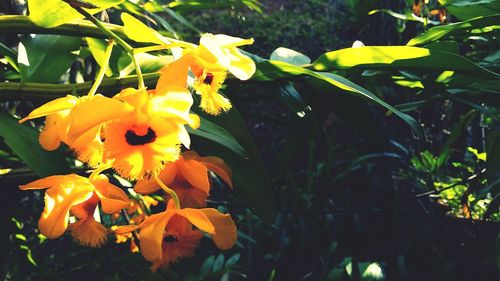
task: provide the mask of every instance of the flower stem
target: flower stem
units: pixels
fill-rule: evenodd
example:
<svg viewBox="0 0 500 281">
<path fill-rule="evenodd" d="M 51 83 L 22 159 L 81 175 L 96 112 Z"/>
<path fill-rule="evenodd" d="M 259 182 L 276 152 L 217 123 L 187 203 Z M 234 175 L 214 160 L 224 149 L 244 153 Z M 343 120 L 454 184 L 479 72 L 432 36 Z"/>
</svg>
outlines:
<svg viewBox="0 0 500 281">
<path fill-rule="evenodd" d="M 113 39 L 109 39 L 108 45 L 105 52 L 104 59 L 101 65 L 101 67 L 94 83 L 89 91 L 88 96 L 94 96 L 97 91 L 97 90 L 101 83 L 108 68 L 109 62 L 114 44 Z"/>
<path fill-rule="evenodd" d="M 175 191 L 166 186 L 158 177 L 157 175 L 153 174 L 153 178 L 160 187 L 173 199 L 176 209 L 180 209 L 180 202 L 178 197 Z"/>
<path fill-rule="evenodd" d="M 179 47 L 192 49 L 193 47 L 189 44 L 181 42 L 176 42 L 178 43 L 174 43 L 162 45 L 152 46 L 137 48 L 134 49 L 134 53 L 144 53 L 153 51 L 157 51 Z"/>
<path fill-rule="evenodd" d="M 112 167 L 113 166 L 109 163 L 105 164 L 103 164 L 101 165 L 93 171 L 89 177 L 89 180 L 92 181 L 101 173 L 106 170 Z"/>
<path fill-rule="evenodd" d="M 138 80 L 138 88 L 141 89 L 145 88 L 144 81 L 140 67 L 136 57 L 135 56 L 133 51 L 133 47 L 109 29 L 100 21 L 91 14 L 81 7 L 77 5 L 73 5 L 71 1 L 63 0 L 66 2 L 72 6 L 72 7 L 86 18 L 93 23 L 103 32 L 111 38 L 115 40 L 118 45 L 125 49 L 131 58 L 135 68 Z"/>
</svg>

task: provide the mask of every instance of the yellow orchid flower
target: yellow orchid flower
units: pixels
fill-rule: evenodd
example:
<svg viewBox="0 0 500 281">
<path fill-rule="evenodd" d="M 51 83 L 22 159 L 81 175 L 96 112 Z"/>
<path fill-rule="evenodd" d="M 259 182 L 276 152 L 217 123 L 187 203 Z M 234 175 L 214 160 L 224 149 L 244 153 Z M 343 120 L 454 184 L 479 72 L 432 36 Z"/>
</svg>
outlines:
<svg viewBox="0 0 500 281">
<path fill-rule="evenodd" d="M 209 170 L 218 175 L 228 186 L 232 188 L 231 175 L 231 169 L 226 165 L 222 159 L 215 157 L 201 157 L 194 151 L 185 151 L 176 162 L 167 163 L 165 167 L 159 175 L 159 179 L 175 191 L 179 198 L 182 207 L 201 207 L 206 205 L 206 200 L 210 192 Z M 149 194 L 157 191 L 161 189 L 154 179 L 147 178 L 138 181 L 134 187 L 134 191 L 141 194 Z"/>
<path fill-rule="evenodd" d="M 101 136 L 101 125 L 106 121 L 121 117 L 132 112 L 133 108 L 119 101 L 99 95 L 79 97 L 68 95 L 66 97 L 55 99 L 35 109 L 26 117 L 18 121 L 21 123 L 31 119 L 42 117 L 46 117 L 45 125 L 40 134 L 39 141 L 42 147 L 47 150 L 54 150 L 58 148 L 62 142 L 66 143 L 77 155 L 78 159 L 85 162 L 94 167 L 103 161 L 103 156 Z M 99 114 L 92 114 L 92 112 L 99 112 Z"/>
<path fill-rule="evenodd" d="M 91 180 L 87 178 L 74 174 L 68 175 L 61 175 L 51 176 L 20 186 L 20 190 L 46 189 L 45 196 L 45 208 L 39 220 L 38 225 L 41 233 L 47 237 L 52 239 L 60 237 L 69 228 L 74 239 L 84 245 L 95 247 L 102 245 L 106 240 L 107 231 L 105 227 L 94 220 L 93 214 L 100 201 L 103 212 L 110 214 L 114 213 L 128 206 L 129 202 L 128 198 L 124 191 L 110 183 L 105 175 L 99 175 Z M 68 223 L 70 213 L 76 217 L 78 221 L 71 224 Z"/>
<path fill-rule="evenodd" d="M 193 230 L 193 225 L 199 230 L 210 235 L 216 246 L 220 249 L 225 250 L 230 248 L 235 244 L 237 237 L 236 225 L 229 214 L 224 214 L 213 208 L 193 209 L 189 208 L 177 209 L 174 206 L 173 201 L 169 201 L 166 211 L 150 216 L 140 226 L 124 226 L 116 230 L 116 233 L 121 234 L 133 231 L 140 229 L 139 235 L 140 239 L 140 249 L 144 257 L 149 261 L 153 263 L 151 270 L 156 271 L 158 267 L 167 265 L 178 260 L 179 258 L 192 256 L 203 235 L 200 231 Z"/>
<path fill-rule="evenodd" d="M 181 143 L 188 148 L 191 141 L 184 125 L 187 124 L 196 129 L 199 125 L 199 118 L 195 115 L 188 113 L 193 101 L 185 88 L 180 87 L 171 89 L 164 94 L 158 95 L 153 91 L 126 89 L 114 97 L 125 102 L 135 108 L 133 112 L 121 118 L 112 120 L 104 125 L 105 136 L 104 147 L 107 159 L 113 160 L 113 166 L 120 175 L 130 179 L 139 179 L 148 174 L 160 172 L 166 162 L 174 161 L 179 157 Z"/>
</svg>

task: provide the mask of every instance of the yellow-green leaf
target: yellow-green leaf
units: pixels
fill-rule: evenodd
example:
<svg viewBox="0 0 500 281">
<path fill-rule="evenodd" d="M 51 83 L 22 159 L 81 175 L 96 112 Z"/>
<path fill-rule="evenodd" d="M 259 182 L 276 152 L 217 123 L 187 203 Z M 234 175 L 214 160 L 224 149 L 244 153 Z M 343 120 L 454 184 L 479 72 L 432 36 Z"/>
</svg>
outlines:
<svg viewBox="0 0 500 281">
<path fill-rule="evenodd" d="M 83 16 L 64 1 L 60 0 L 28 0 L 28 7 L 30 12 L 29 16 L 33 22 L 39 26 L 48 28 L 53 27 L 79 19 L 83 18 Z M 94 14 L 101 11 L 119 4 L 125 0 L 92 0 L 90 3 L 99 8 L 86 9 L 89 13 Z"/>
</svg>

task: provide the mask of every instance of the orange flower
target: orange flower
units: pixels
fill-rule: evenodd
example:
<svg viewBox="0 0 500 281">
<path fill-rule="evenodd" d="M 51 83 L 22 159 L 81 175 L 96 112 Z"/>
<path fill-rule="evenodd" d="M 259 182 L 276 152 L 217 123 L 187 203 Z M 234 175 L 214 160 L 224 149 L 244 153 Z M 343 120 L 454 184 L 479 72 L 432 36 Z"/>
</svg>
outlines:
<svg viewBox="0 0 500 281">
<path fill-rule="evenodd" d="M 52 151 L 58 148 L 62 142 L 66 143 L 71 149 L 75 151 L 79 160 L 86 162 L 91 166 L 96 166 L 103 161 L 103 156 L 101 136 L 101 124 L 112 119 L 121 117 L 131 112 L 132 108 L 119 101 L 108 98 L 101 95 L 86 96 L 79 98 L 68 94 L 68 96 L 51 101 L 35 109 L 26 117 L 18 121 L 21 123 L 28 120 L 46 116 L 45 125 L 39 136 L 39 142 L 44 149 Z M 99 112 L 99 114 L 89 114 L 89 112 Z"/>
<path fill-rule="evenodd" d="M 167 164 L 164 169 L 159 175 L 160 179 L 177 193 L 182 206 L 187 207 L 196 207 L 205 206 L 205 201 L 209 194 L 210 186 L 208 171 L 210 170 L 219 176 L 228 186 L 232 188 L 231 175 L 231 169 L 226 165 L 222 159 L 215 157 L 201 157 L 194 151 L 186 151 L 180 156 L 178 160 Z M 137 182 L 134 189 L 137 193 L 144 194 L 149 194 L 158 191 L 160 188 L 153 179 L 146 178 Z"/>
<path fill-rule="evenodd" d="M 169 201 L 166 211 L 150 216 L 140 226 L 124 226 L 115 231 L 119 234 L 130 232 L 139 229 L 140 247 L 143 256 L 149 261 L 153 263 L 152 270 L 156 271 L 158 267 L 167 265 L 183 257 L 192 256 L 200 240 L 203 236 L 199 231 L 193 230 L 193 225 L 199 230 L 210 235 L 216 246 L 223 250 L 231 248 L 237 240 L 237 233 L 236 226 L 230 215 L 221 213 L 214 208 L 194 209 L 187 208 L 181 209 L 175 209 L 172 201 Z"/>
<path fill-rule="evenodd" d="M 189 136 L 183 124 L 188 124 L 196 129 L 199 124 L 199 117 L 188 113 L 192 103 L 192 97 L 185 94 L 186 89 L 171 90 L 162 95 L 151 95 L 145 90 L 126 89 L 113 98 L 121 100 L 135 108 L 132 113 L 119 119 L 114 119 L 104 125 L 105 139 L 104 143 L 107 159 L 114 160 L 113 167 L 121 176 L 130 179 L 141 179 L 145 174 L 158 173 L 167 161 L 174 161 L 179 157 L 181 143 L 188 147 L 190 143 Z"/>
<path fill-rule="evenodd" d="M 47 237 L 52 239 L 60 237 L 66 230 L 69 226 L 73 238 L 82 244 L 94 247 L 102 245 L 106 240 L 106 235 L 107 231 L 105 227 L 94 220 L 93 214 L 100 201 L 103 212 L 110 214 L 114 213 L 125 207 L 129 204 L 128 198 L 122 190 L 109 182 L 106 176 L 100 175 L 91 180 L 87 178 L 74 174 L 52 176 L 34 181 L 25 185 L 21 185 L 20 189 L 24 190 L 39 189 L 47 189 L 45 193 L 45 208 L 39 220 L 38 225 L 41 233 Z M 76 217 L 78 221 L 69 225 L 68 222 L 70 213 Z"/>
</svg>

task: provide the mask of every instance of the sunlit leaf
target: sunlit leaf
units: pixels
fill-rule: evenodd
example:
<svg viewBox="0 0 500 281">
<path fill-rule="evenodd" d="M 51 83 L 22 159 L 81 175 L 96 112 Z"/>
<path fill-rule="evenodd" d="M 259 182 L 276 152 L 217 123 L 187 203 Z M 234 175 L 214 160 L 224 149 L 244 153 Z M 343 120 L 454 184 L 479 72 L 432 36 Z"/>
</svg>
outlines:
<svg viewBox="0 0 500 281">
<path fill-rule="evenodd" d="M 153 29 L 152 29 L 143 23 L 132 16 L 126 13 L 122 13 L 121 18 L 124 24 L 124 31 L 127 36 L 134 41 L 147 43 L 164 44 L 168 43 L 164 37 L 159 33 Z"/>
<path fill-rule="evenodd" d="M 0 113 L 0 136 L 16 155 L 18 155 L 38 176 L 43 177 L 58 174 L 64 174 L 69 172 L 69 167 L 63 155 L 57 151 L 51 152 L 45 151 L 40 145 L 38 141 L 38 136 L 39 132 L 35 129 L 26 125 L 21 125 L 13 118 L 4 113 Z"/>
<path fill-rule="evenodd" d="M 87 37 L 89 38 L 85 38 L 91 53 L 94 58 L 100 67 L 103 67 L 103 65 L 108 63 L 105 59 L 105 55 L 108 43 L 104 40 Z M 111 68 L 107 68 L 106 71 L 106 76 L 111 77 L 113 73 Z"/>
<path fill-rule="evenodd" d="M 486 16 L 500 13 L 500 5 L 498 0 L 439 0 L 440 4 L 446 7 L 447 11 L 454 16 L 461 20 L 465 20 L 480 16 Z"/>
<path fill-rule="evenodd" d="M 500 79 L 500 75 L 486 69 L 459 55 L 441 51 L 424 48 L 403 46 L 366 46 L 368 47 L 348 48 L 330 52 L 319 57 L 312 65 L 312 69 L 318 71 L 330 71 L 344 69 L 385 69 L 402 70 L 406 69 L 427 70 L 435 70 L 439 71 L 452 70 L 465 73 L 472 76 L 479 76 L 483 78 L 490 77 L 488 78 Z"/>
<path fill-rule="evenodd" d="M 410 40 L 406 45 L 413 46 L 417 46 L 426 44 L 440 39 L 447 38 L 451 36 L 463 34 L 469 36 L 467 32 L 473 29 L 481 28 L 494 25 L 498 25 L 500 21 L 500 15 L 496 14 L 498 15 L 483 16 L 472 19 L 466 21 L 454 23 L 433 27 L 428 30 L 422 34 Z"/>
<path fill-rule="evenodd" d="M 283 47 L 280 47 L 275 50 L 271 53 L 270 59 L 273 60 L 281 61 L 296 65 L 305 65 L 310 63 L 311 59 L 305 55 L 301 53 L 291 49 Z"/>
<path fill-rule="evenodd" d="M 32 37 L 27 35 L 21 39 L 18 50 L 18 63 L 22 80 L 25 82 L 39 82 L 50 83 L 59 82 L 59 78 L 67 71 L 77 56 L 81 41 L 80 37 L 74 37 L 58 35 L 35 35 Z"/>
<path fill-rule="evenodd" d="M 34 23 L 40 26 L 49 28 L 73 21 L 74 20 L 83 18 L 83 16 L 64 1 L 60 0 L 28 0 L 28 7 L 30 12 L 29 16 Z M 94 0 L 92 1 L 84 1 L 92 4 L 99 8 L 86 9 L 89 13 L 94 14 L 101 11 L 119 4 L 125 0 Z"/>
</svg>

